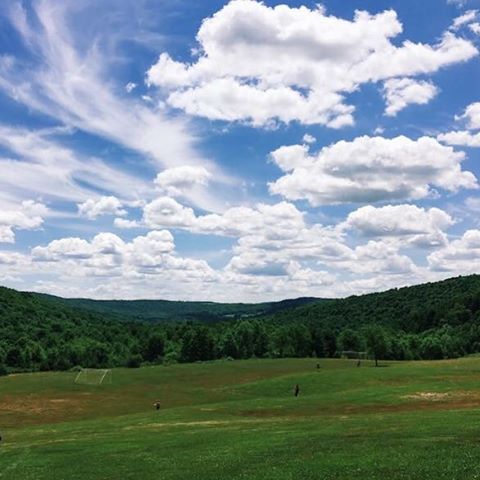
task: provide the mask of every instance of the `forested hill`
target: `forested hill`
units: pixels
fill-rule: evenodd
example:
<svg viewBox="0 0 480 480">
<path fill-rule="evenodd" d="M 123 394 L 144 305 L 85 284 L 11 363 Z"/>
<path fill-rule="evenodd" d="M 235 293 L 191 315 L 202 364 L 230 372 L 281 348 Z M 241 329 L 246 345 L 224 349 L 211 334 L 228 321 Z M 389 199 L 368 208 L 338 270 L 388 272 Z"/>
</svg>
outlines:
<svg viewBox="0 0 480 480">
<path fill-rule="evenodd" d="M 222 358 L 334 356 L 345 350 L 364 351 L 383 359 L 426 359 L 449 358 L 480 352 L 480 275 L 473 275 L 439 282 L 344 299 L 313 301 L 309 299 L 257 305 L 174 302 L 100 302 L 84 300 L 66 300 L 51 296 L 0 288 L 0 372 L 67 369 L 78 366 L 89 367 L 138 366 L 145 363 L 193 362 Z M 149 305 L 160 310 L 149 313 Z M 166 305 L 174 313 L 166 314 Z"/>
<path fill-rule="evenodd" d="M 279 312 L 269 317 L 273 320 L 283 322 L 300 320 L 315 324 L 320 323 L 336 330 L 346 327 L 357 328 L 362 325 L 372 324 L 380 324 L 385 327 L 410 333 L 416 333 L 445 325 L 456 326 L 469 322 L 476 315 L 479 322 L 478 314 L 480 307 L 480 275 L 461 276 L 438 282 L 430 283 L 390 290 L 383 292 L 313 303 L 296 309 Z"/>
<path fill-rule="evenodd" d="M 112 300 L 68 299 L 42 294 L 32 294 L 38 297 L 61 303 L 69 307 L 98 313 L 122 320 L 132 320 L 153 323 L 165 321 L 175 321 L 196 320 L 206 322 L 216 322 L 231 319 L 237 319 L 272 314 L 276 312 L 320 301 L 320 299 L 308 297 L 272 302 L 254 304 L 238 303 L 224 303 L 189 301 L 145 300 Z"/>
</svg>

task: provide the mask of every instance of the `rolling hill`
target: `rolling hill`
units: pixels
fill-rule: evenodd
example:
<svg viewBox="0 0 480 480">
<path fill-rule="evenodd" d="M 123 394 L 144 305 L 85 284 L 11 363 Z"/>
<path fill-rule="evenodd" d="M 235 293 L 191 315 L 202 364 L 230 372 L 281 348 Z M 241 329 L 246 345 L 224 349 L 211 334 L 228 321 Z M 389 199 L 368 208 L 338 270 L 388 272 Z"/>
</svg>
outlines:
<svg viewBox="0 0 480 480">
<path fill-rule="evenodd" d="M 239 303 L 227 303 L 184 301 L 150 300 L 111 300 L 67 299 L 40 294 L 34 295 L 60 302 L 69 307 L 80 309 L 116 317 L 126 320 L 144 321 L 153 323 L 165 321 L 178 321 L 195 320 L 207 322 L 215 322 L 227 319 L 235 319 L 253 317 L 261 315 L 266 315 L 320 301 L 320 299 L 308 297 L 273 302 L 253 304 Z"/>
<path fill-rule="evenodd" d="M 269 318 L 279 322 L 294 321 L 302 319 L 312 323 L 322 323 L 335 329 L 375 323 L 396 330 L 400 330 L 411 333 L 418 333 L 444 325 L 457 326 L 469 322 L 480 311 L 480 275 L 470 275 L 457 277 L 437 282 L 423 284 L 364 295 L 313 303 L 290 310 L 277 312 Z"/>
<path fill-rule="evenodd" d="M 343 299 L 319 300 L 308 298 L 261 304 L 221 304 L 209 302 L 174 302 L 158 300 L 117 301 L 100 301 L 84 299 L 65 299 L 47 295 L 0 288 L 0 372 L 40 370 L 63 370 L 78 366 L 88 367 L 137 366 L 143 363 L 169 363 L 202 361 L 220 358 L 283 357 L 334 357 L 342 350 L 373 351 L 372 341 L 380 348 L 375 355 L 392 359 L 428 359 L 451 358 L 480 352 L 480 275 L 472 275 L 443 281 Z"/>
</svg>

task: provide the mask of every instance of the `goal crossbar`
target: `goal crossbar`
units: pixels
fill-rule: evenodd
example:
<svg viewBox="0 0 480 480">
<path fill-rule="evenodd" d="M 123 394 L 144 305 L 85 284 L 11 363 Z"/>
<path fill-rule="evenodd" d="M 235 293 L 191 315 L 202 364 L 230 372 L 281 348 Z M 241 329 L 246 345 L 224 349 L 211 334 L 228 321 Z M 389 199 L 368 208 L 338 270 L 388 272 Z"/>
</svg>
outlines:
<svg viewBox="0 0 480 480">
<path fill-rule="evenodd" d="M 355 359 L 368 359 L 368 354 L 369 353 L 365 352 L 347 350 L 345 351 L 341 351 L 337 352 L 337 354 L 340 358 Z"/>
<path fill-rule="evenodd" d="M 111 383 L 111 369 L 96 369 L 82 368 L 75 377 L 74 384 L 93 385 L 101 385 L 105 383 Z"/>
</svg>

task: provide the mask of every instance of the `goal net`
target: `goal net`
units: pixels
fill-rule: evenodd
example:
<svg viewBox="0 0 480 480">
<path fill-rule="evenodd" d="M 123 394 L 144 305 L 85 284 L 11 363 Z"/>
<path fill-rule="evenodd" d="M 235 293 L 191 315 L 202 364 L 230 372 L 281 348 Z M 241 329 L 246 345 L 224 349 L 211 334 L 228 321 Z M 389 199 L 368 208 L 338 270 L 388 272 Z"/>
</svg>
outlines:
<svg viewBox="0 0 480 480">
<path fill-rule="evenodd" d="M 94 369 L 82 368 L 78 373 L 76 377 L 74 382 L 77 384 L 90 385 L 95 385 L 110 384 L 112 381 L 112 373 L 110 369 Z"/>
<path fill-rule="evenodd" d="M 347 359 L 356 359 L 360 360 L 361 359 L 368 359 L 368 355 L 367 352 L 351 351 L 339 351 L 337 353 L 340 358 Z"/>
</svg>

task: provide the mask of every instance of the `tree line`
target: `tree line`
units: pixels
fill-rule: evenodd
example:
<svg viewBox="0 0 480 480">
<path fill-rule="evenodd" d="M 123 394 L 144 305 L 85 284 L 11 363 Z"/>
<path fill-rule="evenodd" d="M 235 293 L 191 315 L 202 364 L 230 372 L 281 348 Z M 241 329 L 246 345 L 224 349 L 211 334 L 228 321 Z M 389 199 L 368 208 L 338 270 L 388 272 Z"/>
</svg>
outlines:
<svg viewBox="0 0 480 480">
<path fill-rule="evenodd" d="M 166 363 L 204 361 L 225 358 L 237 359 L 291 357 L 335 357 L 342 351 L 366 351 L 372 358 L 398 360 L 455 358 L 467 354 L 480 352 L 480 276 L 469 276 L 431 284 L 339 300 L 322 301 L 297 308 L 281 311 L 272 315 L 208 323 L 199 321 L 150 323 L 119 320 L 97 312 L 71 307 L 60 301 L 4 288 L 0 289 L 0 375 L 11 371 L 66 370 L 79 366 L 91 368 L 105 368 L 118 366 L 137 367 L 146 363 Z"/>
</svg>

